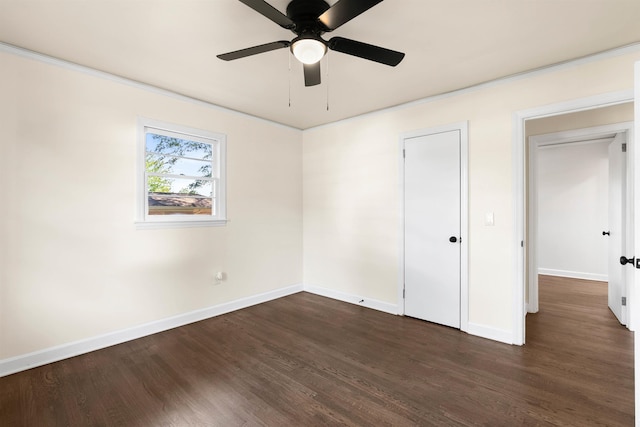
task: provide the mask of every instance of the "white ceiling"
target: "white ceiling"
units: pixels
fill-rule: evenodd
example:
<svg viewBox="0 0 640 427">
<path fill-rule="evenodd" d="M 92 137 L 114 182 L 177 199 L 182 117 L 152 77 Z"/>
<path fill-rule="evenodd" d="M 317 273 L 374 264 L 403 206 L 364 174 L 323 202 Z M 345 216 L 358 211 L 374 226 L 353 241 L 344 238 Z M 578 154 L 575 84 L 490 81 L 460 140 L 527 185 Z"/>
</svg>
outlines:
<svg viewBox="0 0 640 427">
<path fill-rule="evenodd" d="M 405 52 L 405 60 L 395 68 L 334 52 L 323 60 L 323 84 L 314 87 L 304 88 L 301 65 L 293 58 L 290 73 L 288 48 L 230 62 L 218 60 L 217 54 L 278 40 L 290 40 L 295 36 L 236 0 L 0 0 L 0 41 L 169 90 L 235 110 L 303 129 L 469 86 L 509 75 L 600 52 L 640 41 L 640 0 L 386 0 L 324 37 L 341 36 Z M 268 0 L 275 7 L 284 13 L 289 0 Z"/>
</svg>

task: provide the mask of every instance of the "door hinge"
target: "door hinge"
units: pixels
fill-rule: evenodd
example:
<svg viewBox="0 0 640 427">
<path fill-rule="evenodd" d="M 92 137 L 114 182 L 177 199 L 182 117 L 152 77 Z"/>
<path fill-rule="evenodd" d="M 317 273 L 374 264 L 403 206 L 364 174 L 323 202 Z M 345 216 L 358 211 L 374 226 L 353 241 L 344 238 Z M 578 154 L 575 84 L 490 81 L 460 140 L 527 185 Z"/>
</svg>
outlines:
<svg viewBox="0 0 640 427">
<path fill-rule="evenodd" d="M 622 143 L 621 148 L 622 146 L 622 152 L 627 152 L 627 143 Z"/>
<path fill-rule="evenodd" d="M 403 151 L 403 158 L 406 158 L 406 152 L 404 148 Z"/>
<path fill-rule="evenodd" d="M 627 301 L 626 297 L 622 297 L 622 306 L 626 306 L 627 305 Z"/>
<path fill-rule="evenodd" d="M 403 289 L 403 299 L 405 299 L 405 289 Z"/>
<path fill-rule="evenodd" d="M 524 246 L 524 242 L 525 241 L 521 240 L 521 245 L 522 249 Z"/>
</svg>

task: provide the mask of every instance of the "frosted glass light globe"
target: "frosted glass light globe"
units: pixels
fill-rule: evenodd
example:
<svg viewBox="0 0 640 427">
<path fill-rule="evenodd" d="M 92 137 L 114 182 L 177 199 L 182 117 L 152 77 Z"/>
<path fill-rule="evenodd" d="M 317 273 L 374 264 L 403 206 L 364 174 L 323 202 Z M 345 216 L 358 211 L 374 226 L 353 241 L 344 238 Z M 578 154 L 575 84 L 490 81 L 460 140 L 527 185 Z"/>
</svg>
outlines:
<svg viewBox="0 0 640 427">
<path fill-rule="evenodd" d="M 325 44 L 320 41 L 313 39 L 301 39 L 296 41 L 292 45 L 292 52 L 297 59 L 304 64 L 314 64 L 321 60 L 327 51 Z"/>
</svg>

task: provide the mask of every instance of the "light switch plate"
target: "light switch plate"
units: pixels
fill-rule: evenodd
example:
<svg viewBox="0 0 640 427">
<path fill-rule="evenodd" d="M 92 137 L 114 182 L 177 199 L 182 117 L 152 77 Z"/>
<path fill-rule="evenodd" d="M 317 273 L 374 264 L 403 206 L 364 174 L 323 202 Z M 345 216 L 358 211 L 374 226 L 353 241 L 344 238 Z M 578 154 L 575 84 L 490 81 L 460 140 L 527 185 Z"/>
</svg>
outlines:
<svg viewBox="0 0 640 427">
<path fill-rule="evenodd" d="M 487 212 L 485 215 L 485 220 L 484 222 L 485 226 L 494 226 L 495 224 L 494 217 L 494 213 L 492 212 Z"/>
</svg>

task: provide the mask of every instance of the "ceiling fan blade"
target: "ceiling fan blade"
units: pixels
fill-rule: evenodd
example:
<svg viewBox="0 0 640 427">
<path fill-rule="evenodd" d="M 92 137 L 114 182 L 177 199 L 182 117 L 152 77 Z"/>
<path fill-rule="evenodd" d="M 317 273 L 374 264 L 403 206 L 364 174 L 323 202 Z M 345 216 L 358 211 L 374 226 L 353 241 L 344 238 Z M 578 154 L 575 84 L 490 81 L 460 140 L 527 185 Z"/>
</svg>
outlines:
<svg viewBox="0 0 640 427">
<path fill-rule="evenodd" d="M 328 31 L 332 31 L 379 3 L 384 0 L 340 0 L 318 17 L 318 20 L 326 27 Z"/>
<path fill-rule="evenodd" d="M 282 27 L 288 29 L 292 29 L 295 25 L 291 19 L 269 4 L 262 0 L 238 0 L 251 8 Z"/>
<path fill-rule="evenodd" d="M 357 41 L 340 37 L 334 37 L 328 41 L 328 47 L 333 50 L 391 66 L 396 66 L 401 62 L 405 55 L 404 53 Z"/>
<path fill-rule="evenodd" d="M 304 73 L 305 85 L 306 87 L 318 85 L 321 83 L 321 71 L 320 62 L 313 64 L 303 64 L 304 68 Z"/>
<path fill-rule="evenodd" d="M 256 46 L 243 49 L 223 54 L 217 55 L 218 58 L 227 61 L 238 59 L 262 53 L 287 47 L 290 45 L 290 41 L 279 41 Z"/>
</svg>

